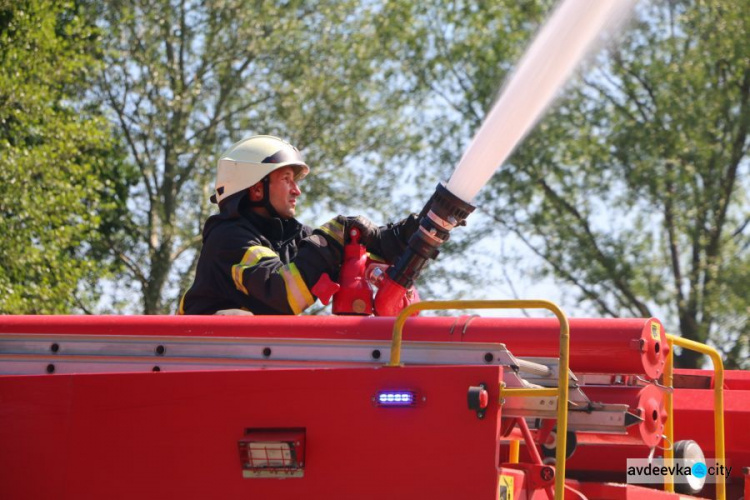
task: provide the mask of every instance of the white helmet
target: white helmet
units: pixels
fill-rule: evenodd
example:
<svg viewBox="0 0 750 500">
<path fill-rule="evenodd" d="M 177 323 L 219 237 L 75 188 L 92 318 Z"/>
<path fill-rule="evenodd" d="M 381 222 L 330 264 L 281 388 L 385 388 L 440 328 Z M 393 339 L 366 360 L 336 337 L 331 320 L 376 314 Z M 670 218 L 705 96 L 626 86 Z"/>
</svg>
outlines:
<svg viewBox="0 0 750 500">
<path fill-rule="evenodd" d="M 300 180 L 308 174 L 309 168 L 296 148 L 285 141 L 276 137 L 263 135 L 247 138 L 234 144 L 220 156 L 217 165 L 217 175 L 214 195 L 210 199 L 218 203 L 230 196 L 254 185 L 273 171 L 283 167 L 290 166 L 295 169 L 295 180 Z"/>
</svg>

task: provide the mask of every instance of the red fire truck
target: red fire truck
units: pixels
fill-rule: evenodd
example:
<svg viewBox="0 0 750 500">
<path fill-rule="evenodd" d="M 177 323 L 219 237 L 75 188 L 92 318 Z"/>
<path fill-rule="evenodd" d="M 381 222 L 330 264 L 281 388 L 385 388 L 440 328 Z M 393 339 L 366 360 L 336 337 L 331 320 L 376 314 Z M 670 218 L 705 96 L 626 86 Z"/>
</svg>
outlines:
<svg viewBox="0 0 750 500">
<path fill-rule="evenodd" d="M 721 498 L 748 498 L 750 450 L 750 372 L 723 371 L 720 357 L 707 348 L 667 335 L 658 319 L 569 319 L 554 305 L 543 301 L 479 302 L 416 302 L 394 317 L 330 316 L 271 317 L 91 316 L 0 316 L 0 499 L 158 498 L 454 498 L 487 499 L 510 498 L 685 498 L 687 494 Z M 701 461 L 710 457 L 731 467 L 731 474 L 684 483 L 674 476 L 650 485 L 627 483 L 628 458 L 677 463 L 681 460 Z M 551 309 L 555 318 L 493 318 L 461 314 L 451 317 L 413 317 L 418 309 L 480 309 L 489 307 L 533 307 Z M 715 370 L 671 370 L 672 344 L 708 351 Z"/>
</svg>

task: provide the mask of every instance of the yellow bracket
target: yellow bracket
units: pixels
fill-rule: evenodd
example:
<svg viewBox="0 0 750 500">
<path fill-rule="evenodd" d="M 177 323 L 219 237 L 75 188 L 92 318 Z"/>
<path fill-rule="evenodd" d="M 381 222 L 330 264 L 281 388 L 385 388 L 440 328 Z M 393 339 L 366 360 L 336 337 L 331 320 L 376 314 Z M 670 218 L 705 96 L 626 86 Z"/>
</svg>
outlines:
<svg viewBox="0 0 750 500">
<path fill-rule="evenodd" d="M 672 335 L 667 335 L 670 351 L 665 369 L 665 375 L 664 386 L 673 387 L 673 346 L 677 345 L 683 348 L 708 355 L 712 361 L 714 372 L 714 426 L 715 458 L 723 464 L 725 460 L 724 409 L 723 396 L 724 374 L 723 362 L 719 352 L 715 349 L 707 345 Z M 665 431 L 667 439 L 672 444 L 669 449 L 664 451 L 665 465 L 669 466 L 673 464 L 674 456 L 673 445 L 674 441 L 673 418 L 673 395 L 671 391 L 666 394 L 665 406 L 668 413 L 668 418 Z M 717 475 L 716 498 L 722 500 L 726 500 L 726 487 L 724 475 Z M 669 475 L 665 481 L 665 489 L 674 493 L 674 485 L 673 480 Z"/>
<path fill-rule="evenodd" d="M 538 397 L 559 396 L 559 391 L 555 388 L 538 389 L 534 388 L 508 388 L 503 385 L 502 384 L 500 394 L 501 397 Z"/>
<path fill-rule="evenodd" d="M 560 324 L 560 345 L 559 349 L 560 357 L 557 389 L 514 389 L 500 388 L 500 399 L 507 397 L 558 396 L 557 423 L 556 474 L 555 481 L 555 498 L 564 499 L 565 472 L 566 464 L 568 388 L 569 356 L 569 323 L 566 315 L 557 305 L 549 301 L 541 300 L 455 300 L 453 301 L 427 301 L 411 304 L 402 310 L 394 322 L 390 361 L 388 366 L 395 367 L 400 366 L 400 362 L 403 327 L 407 319 L 416 312 L 424 310 L 467 309 L 544 309 L 552 312 L 557 317 Z"/>
<path fill-rule="evenodd" d="M 509 450 L 509 463 L 519 463 L 520 445 L 520 440 L 511 440 Z"/>
</svg>

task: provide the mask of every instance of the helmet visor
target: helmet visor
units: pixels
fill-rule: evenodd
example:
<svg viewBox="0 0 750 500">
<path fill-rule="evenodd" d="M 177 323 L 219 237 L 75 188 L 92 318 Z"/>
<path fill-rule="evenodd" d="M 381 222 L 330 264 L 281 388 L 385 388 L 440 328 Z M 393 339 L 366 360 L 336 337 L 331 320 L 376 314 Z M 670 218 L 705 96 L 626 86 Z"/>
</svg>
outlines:
<svg viewBox="0 0 750 500">
<path fill-rule="evenodd" d="M 277 169 L 286 166 L 291 166 L 295 172 L 295 180 L 301 180 L 308 174 L 309 168 L 296 148 L 283 148 L 272 155 L 267 157 L 262 160 L 261 164 L 273 164 L 278 165 Z"/>
</svg>

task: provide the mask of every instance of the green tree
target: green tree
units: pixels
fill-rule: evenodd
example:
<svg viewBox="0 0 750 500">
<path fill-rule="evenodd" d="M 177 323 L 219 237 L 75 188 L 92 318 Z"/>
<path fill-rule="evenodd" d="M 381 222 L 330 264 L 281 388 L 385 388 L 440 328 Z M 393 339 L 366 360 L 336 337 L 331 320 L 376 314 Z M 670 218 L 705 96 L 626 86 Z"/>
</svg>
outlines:
<svg viewBox="0 0 750 500">
<path fill-rule="evenodd" d="M 576 292 L 580 307 L 604 316 L 661 316 L 669 331 L 700 342 L 710 341 L 724 350 L 728 366 L 747 365 L 750 255 L 750 206 L 748 202 L 748 127 L 750 123 L 750 20 L 743 5 L 729 1 L 712 2 L 685 0 L 642 6 L 626 35 L 582 71 L 577 82 L 565 90 L 563 100 L 542 122 L 480 194 L 477 205 L 492 221 L 481 229 L 486 233 L 517 235 L 546 265 L 538 274 L 553 277 Z M 453 57 L 442 57 L 439 50 L 426 51 L 426 61 L 415 75 L 426 74 L 425 81 L 456 103 L 439 130 L 455 144 L 470 136 L 490 104 L 512 51 L 505 51 L 510 23 L 481 32 L 478 23 L 465 29 L 478 32 L 473 42 L 465 44 L 442 24 L 444 51 Z M 495 18 L 495 7 L 466 5 L 471 19 Z M 684 351 L 677 361 L 683 366 L 699 366 L 702 356 Z M 537 10 L 537 2 L 523 2 L 516 8 Z M 487 70 L 482 69 L 485 59 L 497 56 Z"/>
<path fill-rule="evenodd" d="M 300 148 L 314 172 L 305 182 L 303 205 L 315 214 L 339 208 L 378 204 L 387 210 L 395 205 L 384 202 L 383 190 L 393 188 L 398 169 L 386 168 L 389 159 L 396 166 L 416 148 L 409 121 L 399 114 L 407 98 L 388 80 L 393 78 L 379 53 L 370 20 L 378 15 L 376 4 L 356 1 L 278 2 L 143 0 L 132 2 L 107 1 L 99 7 L 100 25 L 105 33 L 106 65 L 100 76 L 100 94 L 127 143 L 128 154 L 139 171 L 138 183 L 133 188 L 127 238 L 110 240 L 110 249 L 128 269 L 123 282 L 133 284 L 145 314 L 174 312 L 179 294 L 190 284 L 200 242 L 200 229 L 213 207 L 207 201 L 212 189 L 216 156 L 229 144 L 251 134 L 267 133 L 285 137 Z"/>
<path fill-rule="evenodd" d="M 95 300 L 88 286 L 113 269 L 108 262 L 99 260 L 100 236 L 103 232 L 116 232 L 118 212 L 122 207 L 122 169 L 112 168 L 118 164 L 117 143 L 107 122 L 93 106 L 87 105 L 85 95 L 98 64 L 95 52 L 97 32 L 79 14 L 73 3 L 41 0 L 2 0 L 0 4 L 0 235 L 0 313 L 65 313 L 91 309 Z"/>
</svg>

